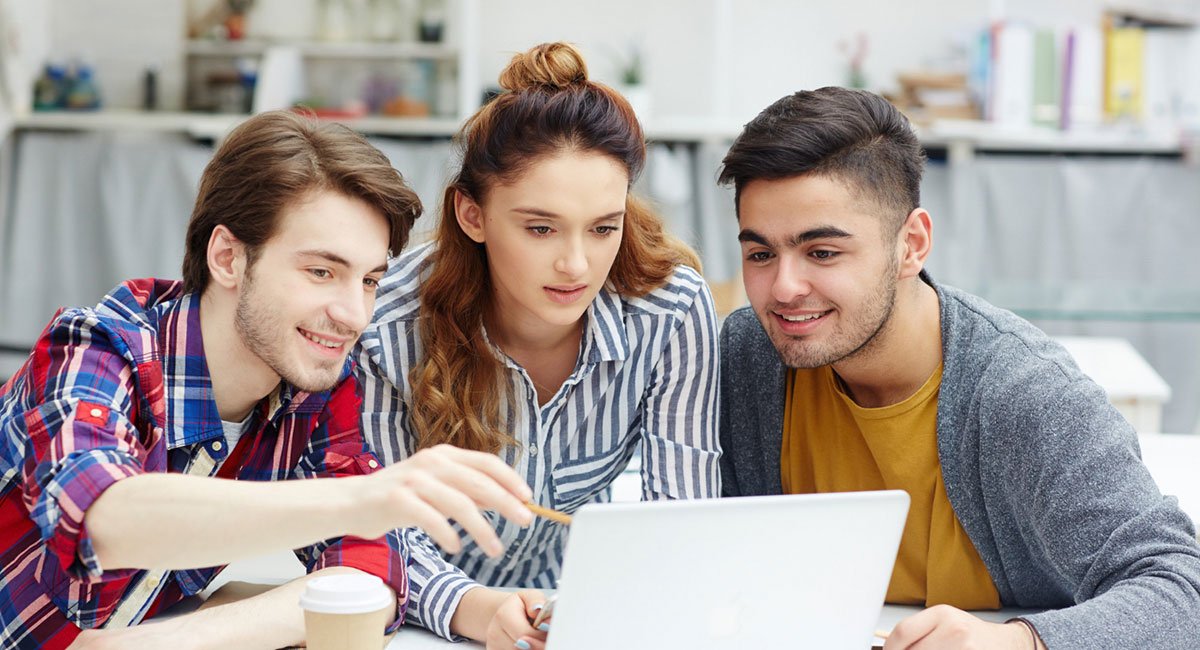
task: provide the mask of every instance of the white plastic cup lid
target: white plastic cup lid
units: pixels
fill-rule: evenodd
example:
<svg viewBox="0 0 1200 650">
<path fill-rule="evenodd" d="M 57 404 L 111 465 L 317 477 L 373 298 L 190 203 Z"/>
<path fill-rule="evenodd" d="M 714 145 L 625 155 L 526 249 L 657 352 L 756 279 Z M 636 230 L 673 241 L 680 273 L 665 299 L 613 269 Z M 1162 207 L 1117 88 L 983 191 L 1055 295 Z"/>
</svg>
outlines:
<svg viewBox="0 0 1200 650">
<path fill-rule="evenodd" d="M 346 574 L 316 577 L 307 581 L 305 590 L 300 598 L 299 605 L 306 610 L 319 613 L 340 614 L 354 614 L 374 612 L 394 604 L 395 599 L 391 592 L 377 576 L 361 574 Z"/>
</svg>

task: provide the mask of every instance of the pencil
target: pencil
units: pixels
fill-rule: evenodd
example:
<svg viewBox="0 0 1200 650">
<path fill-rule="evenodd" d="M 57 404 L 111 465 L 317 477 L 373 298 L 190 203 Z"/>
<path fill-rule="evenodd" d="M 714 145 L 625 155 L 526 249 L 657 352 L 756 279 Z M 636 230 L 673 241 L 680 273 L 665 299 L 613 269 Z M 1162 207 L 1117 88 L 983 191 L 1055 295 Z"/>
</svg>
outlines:
<svg viewBox="0 0 1200 650">
<path fill-rule="evenodd" d="M 526 504 L 529 509 L 536 515 L 564 525 L 570 526 L 573 517 L 564 513 L 537 505 L 531 502 Z"/>
</svg>

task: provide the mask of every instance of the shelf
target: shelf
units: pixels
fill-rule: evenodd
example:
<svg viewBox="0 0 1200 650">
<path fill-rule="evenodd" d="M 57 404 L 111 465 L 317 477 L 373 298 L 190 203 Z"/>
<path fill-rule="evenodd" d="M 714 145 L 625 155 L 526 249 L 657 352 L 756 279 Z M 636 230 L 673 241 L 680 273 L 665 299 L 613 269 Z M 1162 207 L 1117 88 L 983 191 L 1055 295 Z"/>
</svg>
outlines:
<svg viewBox="0 0 1200 650">
<path fill-rule="evenodd" d="M 219 114 L 188 112 L 121 110 L 103 110 L 99 111 L 59 111 L 35 112 L 16 118 L 14 127 L 18 129 L 64 131 L 130 131 L 153 132 L 180 132 L 199 138 L 220 138 L 246 117 L 235 114 Z"/>
<path fill-rule="evenodd" d="M 1056 153 L 1179 155 L 1182 151 L 1182 142 L 1178 132 L 1156 131 L 1115 126 L 1065 131 L 1049 128 L 1025 127 L 1021 128 L 1007 127 L 989 122 L 969 120 L 939 120 L 926 127 L 917 129 L 923 145 L 927 147 L 943 147 L 967 156 L 976 151 Z"/>
<path fill-rule="evenodd" d="M 358 41 L 336 42 L 310 41 L 246 41 L 188 40 L 185 50 L 188 55 L 196 57 L 226 57 L 259 56 L 272 47 L 295 47 L 304 57 L 335 59 L 408 59 L 455 60 L 458 55 L 457 48 L 442 43 L 400 42 L 364 42 Z"/>
<path fill-rule="evenodd" d="M 142 111 L 128 110 L 106 110 L 93 112 L 37 112 L 16 118 L 14 126 L 19 129 L 63 131 L 111 131 L 178 132 L 187 134 L 192 137 L 219 140 L 249 116 L 239 114 L 216 114 L 192 112 Z M 416 137 L 452 137 L 462 125 L 458 119 L 420 118 L 407 118 L 370 116 L 336 121 L 364 134 Z"/>
<path fill-rule="evenodd" d="M 1026 129 L 1018 131 L 996 129 L 985 123 L 944 122 L 918 132 L 925 147 L 960 147 L 970 151 L 1020 151 L 1052 153 L 1180 154 L 1183 144 L 1178 136 L 1139 134 L 1117 130 L 1086 133 L 1066 133 L 1053 130 Z M 105 110 L 96 112 L 37 112 L 15 118 L 15 128 L 54 130 L 119 130 L 180 131 L 199 137 L 218 138 L 247 116 L 238 114 L 216 114 L 192 112 L 149 112 L 129 110 Z M 696 142 L 728 144 L 740 133 L 742 126 L 739 120 L 714 118 L 652 118 L 644 124 L 646 138 L 652 142 Z M 337 120 L 363 133 L 415 137 L 451 137 L 461 128 L 462 120 L 455 118 L 402 118 L 378 116 Z"/>
</svg>

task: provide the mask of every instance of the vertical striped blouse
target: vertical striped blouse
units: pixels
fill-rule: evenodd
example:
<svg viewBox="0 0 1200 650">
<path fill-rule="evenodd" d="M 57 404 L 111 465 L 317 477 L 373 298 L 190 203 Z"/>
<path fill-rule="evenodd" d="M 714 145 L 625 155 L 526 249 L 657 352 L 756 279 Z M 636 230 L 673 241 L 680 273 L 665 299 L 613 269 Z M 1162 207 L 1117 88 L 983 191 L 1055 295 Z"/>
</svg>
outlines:
<svg viewBox="0 0 1200 650">
<path fill-rule="evenodd" d="M 506 367 L 514 398 L 502 405 L 502 416 L 519 444 L 499 453 L 533 487 L 534 501 L 569 513 L 588 503 L 609 501 L 611 484 L 638 449 L 642 452 L 642 499 L 708 498 L 720 495 L 717 434 L 718 388 L 717 325 L 711 294 L 697 271 L 679 266 L 667 283 L 641 298 L 628 298 L 603 289 L 585 313 L 585 327 L 576 367 L 559 390 L 543 407 L 538 405 L 536 389 L 524 369 L 493 345 L 493 351 Z M 560 570 L 568 530 L 542 518 L 526 529 L 487 513 L 507 551 L 496 559 L 489 558 L 465 536 L 461 553 L 444 555 L 422 530 L 403 531 L 410 550 L 408 619 L 450 639 L 450 620 L 464 592 L 478 585 L 553 588 Z M 419 328 L 420 286 L 427 275 L 432 244 L 411 250 L 393 261 L 379 289 L 374 321 L 360 339 L 359 372 L 364 391 L 363 435 L 387 464 L 415 453 L 416 437 L 407 414 L 412 394 L 408 373 L 422 356 Z"/>
</svg>

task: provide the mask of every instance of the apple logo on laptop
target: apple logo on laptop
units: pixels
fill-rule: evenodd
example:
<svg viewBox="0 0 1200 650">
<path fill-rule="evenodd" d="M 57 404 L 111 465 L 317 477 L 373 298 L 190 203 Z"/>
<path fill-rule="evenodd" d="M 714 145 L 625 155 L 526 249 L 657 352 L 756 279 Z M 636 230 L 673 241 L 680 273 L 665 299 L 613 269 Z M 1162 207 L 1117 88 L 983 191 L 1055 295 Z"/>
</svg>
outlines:
<svg viewBox="0 0 1200 650">
<path fill-rule="evenodd" d="M 744 609 L 741 598 L 735 598 L 726 603 L 713 605 L 708 609 L 707 623 L 709 637 L 713 639 L 726 639 L 735 638 L 740 631 L 742 615 Z"/>
</svg>

